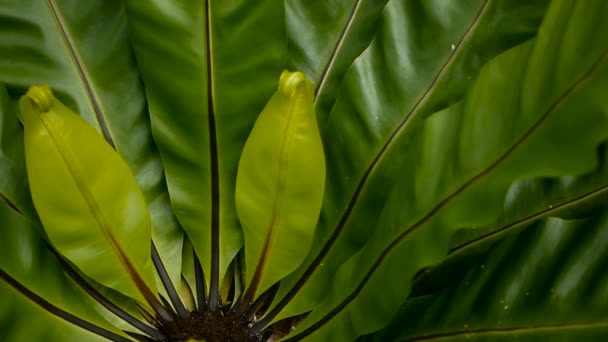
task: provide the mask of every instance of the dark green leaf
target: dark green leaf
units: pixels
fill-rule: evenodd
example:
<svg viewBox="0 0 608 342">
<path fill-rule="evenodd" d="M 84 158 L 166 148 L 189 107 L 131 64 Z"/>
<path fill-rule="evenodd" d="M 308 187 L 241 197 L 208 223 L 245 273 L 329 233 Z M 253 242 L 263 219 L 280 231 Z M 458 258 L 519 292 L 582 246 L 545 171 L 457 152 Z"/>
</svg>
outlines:
<svg viewBox="0 0 608 342">
<path fill-rule="evenodd" d="M 317 2 L 304 0 L 293 0 L 285 3 L 286 7 L 286 19 L 288 38 L 288 66 L 293 69 L 302 71 L 315 85 L 315 107 L 318 116 L 322 121 L 328 116 L 334 103 L 343 79 L 349 67 L 358 55 L 362 53 L 369 44 L 375 32 L 378 20 L 387 0 L 334 0 L 321 5 Z"/>
<path fill-rule="evenodd" d="M 450 285 L 464 275 L 472 263 L 476 263 L 480 258 L 484 257 L 488 249 L 496 240 L 508 235 L 521 231 L 540 218 L 548 216 L 572 219 L 586 217 L 591 213 L 605 206 L 608 200 L 608 175 L 607 168 L 608 158 L 606 144 L 602 144 L 598 150 L 600 164 L 593 172 L 577 177 L 526 179 L 515 182 L 510 188 L 506 196 L 504 210 L 495 223 L 484 227 L 471 227 L 457 232 L 452 239 L 449 256 L 439 264 L 420 270 L 413 281 L 411 296 L 419 296 L 436 292 Z"/>
<path fill-rule="evenodd" d="M 206 280 L 222 279 L 227 267 L 242 245 L 242 234 L 235 211 L 234 192 L 238 162 L 241 150 L 258 114 L 276 87 L 276 81 L 284 67 L 285 34 L 283 1 L 273 0 L 239 2 L 201 1 L 168 2 L 163 0 L 126 1 L 132 41 L 148 95 L 153 133 L 164 163 L 174 212 L 191 239 L 207 275 Z M 214 285 L 216 293 L 220 283 Z"/>
<path fill-rule="evenodd" d="M 4 85 L 0 83 L 0 201 L 17 211 L 34 219 L 35 219 L 35 213 L 27 188 L 27 177 L 25 171 L 25 163 L 23 145 L 23 132 L 18 121 L 17 110 L 9 97 L 6 89 Z"/>
<path fill-rule="evenodd" d="M 397 138 L 385 157 L 400 156 L 392 159 L 402 176 L 392 187 L 373 236 L 364 248 L 344 265 L 333 280 L 336 284 L 324 303 L 309 316 L 308 320 L 292 338 L 352 340 L 359 335 L 380 328 L 409 292 L 410 282 L 391 282 L 395 273 L 408 280 L 423 266 L 440 260 L 446 252 L 450 235 L 460 227 L 488 224 L 500 212 L 508 187 L 518 179 L 534 177 L 576 175 L 592 170 L 596 164 L 596 146 L 608 136 L 608 108 L 599 95 L 605 91 L 608 78 L 608 41 L 599 38 L 608 8 L 603 1 L 582 3 L 554 2 L 546 16 L 537 38 L 513 48 L 486 65 L 463 101 L 426 119 L 419 118 L 412 123 L 419 134 Z M 583 59 L 573 56 L 581 48 L 588 52 Z"/>
<path fill-rule="evenodd" d="M 608 262 L 608 218 L 603 207 L 593 218 L 571 221 L 554 218 L 540 220 L 521 233 L 501 241 L 492 248 L 488 256 L 478 261 L 460 282 L 436 295 L 415 298 L 407 301 L 390 325 L 376 334 L 366 337 L 360 341 L 417 341 L 421 340 L 438 341 L 462 341 L 466 340 L 505 341 L 516 339 L 520 341 L 570 341 L 574 340 L 599 341 L 608 337 L 608 311 L 605 306 L 608 284 L 608 278 L 603 266 Z"/>
<path fill-rule="evenodd" d="M 419 121 L 460 100 L 473 83 L 481 66 L 499 53 L 534 36 L 545 9 L 546 2 L 510 1 L 449 1 L 427 2 L 402 0 L 390 2 L 384 10 L 376 36 L 369 47 L 355 62 L 346 76 L 338 98 L 329 116 L 320 122 L 328 164 L 327 185 L 317 236 L 307 263 L 283 282 L 277 298 L 291 297 L 303 283 L 303 279 L 310 277 L 302 289 L 277 319 L 305 312 L 315 307 L 326 295 L 337 269 L 369 240 L 370 235 L 379 227 L 378 217 L 389 201 L 388 193 L 394 188 L 395 179 L 407 178 L 407 169 L 418 163 L 418 153 L 430 159 L 445 160 L 434 151 L 410 146 L 410 141 L 422 133 Z M 419 184 L 418 192 L 425 192 L 425 187 L 435 187 L 422 179 L 410 178 Z M 403 196 L 415 196 L 413 187 L 403 192 Z M 445 175 L 440 168 L 432 169 L 432 174 Z M 442 149 L 447 142 L 438 142 L 437 149 Z M 429 191 L 419 200 L 424 201 L 433 191 Z"/>
<path fill-rule="evenodd" d="M 0 240 L 0 270 L 4 272 L 36 294 L 49 302 L 53 305 L 80 318 L 116 333 L 123 334 L 105 320 L 96 310 L 94 302 L 65 275 L 59 263 L 52 253 L 47 250 L 45 241 L 40 237 L 40 228 L 3 204 L 0 207 L 0 217 L 2 238 Z M 61 335 L 66 339 L 73 334 L 80 336 L 84 335 L 94 340 L 94 335 L 83 332 L 75 332 L 74 327 L 38 307 L 8 285 L 0 280 L 0 293 L 4 299 L 0 303 L 0 320 L 4 326 L 2 340 L 7 342 L 29 340 L 36 340 L 36 333 L 49 338 L 58 334 L 57 329 L 61 329 Z M 33 315 L 22 322 L 18 319 L 20 314 Z M 40 320 L 33 320 L 36 316 Z"/>
</svg>

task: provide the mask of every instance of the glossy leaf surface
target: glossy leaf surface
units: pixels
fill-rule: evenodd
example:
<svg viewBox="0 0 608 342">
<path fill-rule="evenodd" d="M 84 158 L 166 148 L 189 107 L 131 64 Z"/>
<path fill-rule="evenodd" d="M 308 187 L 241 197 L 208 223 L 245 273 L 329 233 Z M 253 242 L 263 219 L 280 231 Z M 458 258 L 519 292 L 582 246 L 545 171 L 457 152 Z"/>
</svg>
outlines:
<svg viewBox="0 0 608 342">
<path fill-rule="evenodd" d="M 0 0 L 0 81 L 5 82 L 11 95 L 17 98 L 25 92 L 30 85 L 48 84 L 60 100 L 69 108 L 83 117 L 110 141 L 129 165 L 135 175 L 150 208 L 153 230 L 153 237 L 165 264 L 175 282 L 179 279 L 180 249 L 183 234 L 171 211 L 160 157 L 152 138 L 144 91 L 131 50 L 127 28 L 127 20 L 123 5 L 120 1 L 106 1 L 100 0 L 83 2 L 78 0 L 25 0 L 21 1 Z"/>
<path fill-rule="evenodd" d="M 549 340 L 553 341 L 600 340 L 608 337 L 608 312 L 604 304 L 606 299 L 607 278 L 603 269 L 608 253 L 608 222 L 605 213 L 598 212 L 588 219 L 570 220 L 551 218 L 540 220 L 524 231 L 494 245 L 486 258 L 476 261 L 461 281 L 437 294 L 411 299 L 402 307 L 392 323 L 380 332 L 361 339 L 361 341 L 415 341 L 419 340 L 440 341 L 506 341 L 510 340 L 529 341 Z"/>
<path fill-rule="evenodd" d="M 471 264 L 484 257 L 491 246 L 497 240 L 519 232 L 528 227 L 538 219 L 549 216 L 571 220 L 585 218 L 595 211 L 602 210 L 607 203 L 608 195 L 607 149 L 605 143 L 598 148 L 598 157 L 599 165 L 592 172 L 584 174 L 578 177 L 571 177 L 524 179 L 514 183 L 508 190 L 503 211 L 491 225 L 479 227 L 469 227 L 457 232 L 450 243 L 450 255 L 438 265 L 431 265 L 418 273 L 413 280 L 411 296 L 420 296 L 433 293 L 449 286 L 465 274 Z"/>
<path fill-rule="evenodd" d="M 450 236 L 460 227 L 484 224 L 496 216 L 501 208 L 509 185 L 520 178 L 547 176 L 574 175 L 592 170 L 596 162 L 595 147 L 607 137 L 606 131 L 608 107 L 596 96 L 606 87 L 608 46 L 605 40 L 585 39 L 596 33 L 606 9 L 604 2 L 576 3 L 556 2 L 548 10 L 537 38 L 508 51 L 486 65 L 464 101 L 425 119 L 414 120 L 413 126 L 421 133 L 411 137 L 396 139 L 388 154 L 399 153 L 402 164 L 411 159 L 418 162 L 399 165 L 403 176 L 392 188 L 371 241 L 337 273 L 332 292 L 324 303 L 309 316 L 300 336 L 296 333 L 293 338 L 327 339 L 350 340 L 358 335 L 379 328 L 396 308 L 395 303 L 403 300 L 409 291 L 409 282 L 389 283 L 393 274 L 400 273 L 403 278 L 410 279 L 418 269 L 442 258 L 447 249 Z M 589 53 L 582 60 L 565 53 L 555 60 L 556 51 L 569 44 L 583 44 Z M 557 37 L 553 34 L 559 25 L 564 34 Z M 376 309 L 371 316 L 368 308 L 373 304 Z M 591 19 L 585 13 L 599 13 Z M 569 18 L 568 25 L 564 27 L 565 18 Z"/>
<path fill-rule="evenodd" d="M 370 339 L 387 341 L 419 339 L 442 340 L 604 340 L 607 334 L 602 300 L 605 226 L 607 111 L 606 28 L 607 7 L 603 1 L 528 0 L 366 0 L 160 1 L 0 0 L 0 82 L 6 83 L 8 92 L 0 93 L 0 207 L 36 222 L 24 169 L 22 129 L 16 119 L 14 102 L 33 84 L 49 84 L 58 99 L 80 115 L 111 143 L 135 175 L 152 216 L 152 237 L 170 276 L 188 308 L 208 309 L 209 292 L 217 294 L 210 311 L 224 312 L 243 292 L 255 270 L 244 262 L 243 235 L 236 212 L 235 189 L 239 157 L 255 120 L 276 89 L 281 70 L 300 70 L 314 83 L 314 105 L 327 161 L 327 178 L 322 208 L 310 251 L 299 268 L 283 279 L 266 318 L 251 311 L 253 330 L 289 340 L 349 341 L 393 323 Z M 33 234 L 40 243 L 25 248 L 22 233 L 3 239 L 14 218 L 0 216 L 0 234 L 10 255 L 0 252 L 0 269 L 56 306 L 106 328 L 107 323 L 79 307 L 82 295 L 70 280 L 56 283 L 44 270 L 62 272 L 50 263 L 31 268 L 37 276 L 23 276 L 29 249 L 41 249 L 30 254 L 53 260 L 41 240 L 44 233 Z M 68 334 L 56 338 L 54 325 L 20 301 L 16 305 L 42 320 L 39 330 L 24 331 L 24 324 L 3 324 L 10 315 L 0 316 L 1 327 L 16 327 L 0 339 L 69 339 Z M 306 321 L 286 320 L 269 327 L 269 323 L 313 310 Z M 522 285 L 533 288 L 537 301 L 527 299 Z M 3 283 L 0 296 L 18 294 Z M 103 292 L 123 307 L 122 297 Z M 114 318 L 109 321 L 121 329 L 130 329 Z M 562 289 L 559 296 L 551 293 L 551 286 Z M 179 287 L 181 272 L 188 286 Z M 252 242 L 246 249 L 264 249 Z M 39 285 L 48 279 L 49 291 Z M 188 234 L 182 234 L 177 218 Z"/>
<path fill-rule="evenodd" d="M 239 164 L 236 187 L 236 208 L 244 231 L 248 291 L 245 296 L 246 300 L 251 300 L 298 267 L 310 249 L 323 198 L 325 175 L 325 162 L 322 144 L 313 106 L 313 86 L 301 72 L 284 71 L 279 82 L 278 89 L 259 116 L 245 145 Z"/>
<path fill-rule="evenodd" d="M 0 272 L 4 272 L 34 293 L 58 308 L 66 311 L 82 319 L 119 334 L 123 334 L 106 321 L 95 308 L 92 301 L 66 276 L 54 255 L 47 249 L 47 245 L 40 233 L 41 227 L 32 223 L 2 203 L 0 207 L 0 222 L 2 222 L 2 237 L 0 241 Z M 17 342 L 38 338 L 56 341 L 62 339 L 68 341 L 76 341 L 78 337 L 97 342 L 103 339 L 68 323 L 42 309 L 2 280 L 0 287 L 0 320 L 2 327 L 2 341 Z"/>
<path fill-rule="evenodd" d="M 370 236 L 379 224 L 378 219 L 389 198 L 388 194 L 394 187 L 395 180 L 407 177 L 404 167 L 418 163 L 418 155 L 406 154 L 405 148 L 431 159 L 444 160 L 435 152 L 408 147 L 410 140 L 421 132 L 419 121 L 459 101 L 472 85 L 480 68 L 498 54 L 534 36 L 542 19 L 547 2 L 509 1 L 451 1 L 445 2 L 391 1 L 384 10 L 374 40 L 348 71 L 331 113 L 319 120 L 328 164 L 327 187 L 317 235 L 306 264 L 283 282 L 277 298 L 290 294 L 291 289 L 314 269 L 303 288 L 276 319 L 310 311 L 324 298 L 338 268 L 368 241 Z M 411 179 L 419 182 L 420 191 L 424 192 L 425 180 Z M 433 174 L 446 172 L 439 169 L 428 170 Z"/>
<path fill-rule="evenodd" d="M 335 0 L 329 1 L 321 6 L 318 2 L 303 0 L 286 1 L 286 21 L 288 37 L 288 68 L 302 71 L 315 85 L 315 108 L 321 121 L 327 118 L 334 103 L 347 70 L 358 55 L 362 53 L 369 44 L 376 31 L 378 20 L 388 0 Z"/>
<path fill-rule="evenodd" d="M 25 129 L 24 135 L 27 169 L 34 204 L 50 240 L 56 248 L 83 272 L 100 283 L 142 301 L 150 294 L 141 291 L 147 287 L 149 291 L 156 288 L 153 275 L 150 245 L 144 241 L 151 241 L 150 219 L 145 201 L 136 181 L 127 164 L 95 130 L 83 119 L 71 111 L 55 98 L 47 86 L 33 86 L 20 101 L 20 109 Z"/>
<path fill-rule="evenodd" d="M 284 68 L 285 30 L 283 2 L 276 0 L 227 2 L 210 0 L 170 2 L 162 0 L 126 0 L 126 5 L 133 46 L 148 95 L 154 137 L 163 158 L 173 209 L 197 251 L 209 282 L 211 273 L 217 272 L 217 278 L 221 279 L 230 263 L 244 243 L 234 204 L 234 191 L 238 162 L 242 148 L 257 116 L 276 88 L 276 81 Z M 212 266 L 213 253 L 219 259 L 217 265 Z"/>
</svg>

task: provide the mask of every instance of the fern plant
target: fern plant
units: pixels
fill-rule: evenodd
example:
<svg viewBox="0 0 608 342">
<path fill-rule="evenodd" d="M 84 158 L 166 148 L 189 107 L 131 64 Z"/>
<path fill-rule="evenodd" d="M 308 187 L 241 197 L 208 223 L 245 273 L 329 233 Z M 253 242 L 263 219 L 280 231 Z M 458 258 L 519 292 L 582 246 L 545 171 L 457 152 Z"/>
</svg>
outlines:
<svg viewBox="0 0 608 342">
<path fill-rule="evenodd" d="M 574 340 L 603 340 L 608 337 L 608 278 L 603 270 L 608 257 L 606 142 L 608 135 L 608 38 L 606 1 L 438 0 L 243 1 L 166 0 L 0 0 L 0 324 L 2 341 L 259 341 Z"/>
</svg>

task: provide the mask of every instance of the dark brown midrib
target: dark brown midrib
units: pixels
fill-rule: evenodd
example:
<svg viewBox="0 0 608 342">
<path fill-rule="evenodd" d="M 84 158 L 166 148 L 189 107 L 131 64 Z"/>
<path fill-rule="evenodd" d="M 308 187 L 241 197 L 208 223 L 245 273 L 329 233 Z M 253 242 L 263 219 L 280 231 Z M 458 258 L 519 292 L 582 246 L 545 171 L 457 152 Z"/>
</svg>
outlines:
<svg viewBox="0 0 608 342">
<path fill-rule="evenodd" d="M 206 55 L 207 77 L 207 98 L 208 120 L 210 144 L 211 191 L 211 268 L 210 277 L 209 308 L 212 312 L 217 310 L 219 306 L 219 274 L 220 242 L 219 216 L 220 212 L 219 174 L 217 138 L 214 108 L 213 73 L 212 66 L 213 68 L 211 46 L 212 42 L 211 29 L 210 0 L 206 0 L 204 6 L 206 22 L 205 28 L 206 38 Z"/>
<path fill-rule="evenodd" d="M 53 253 L 59 262 L 64 271 L 92 298 L 107 309 L 109 311 L 123 320 L 132 326 L 154 338 L 161 340 L 167 339 L 164 335 L 152 327 L 147 325 L 128 313 L 101 294 L 94 288 L 76 271 L 72 267 L 64 258 L 64 257 L 51 246 L 47 243 L 47 249 Z"/>
<path fill-rule="evenodd" d="M 348 31 L 351 26 L 359 7 L 362 0 L 356 0 L 354 4 L 347 20 L 344 26 L 328 60 L 326 63 L 318 82 L 317 87 L 315 87 L 314 98 L 314 102 L 316 103 L 318 94 L 323 87 L 325 83 L 326 79 L 331 68 L 343 43 L 345 38 Z"/>
<path fill-rule="evenodd" d="M 504 154 L 488 167 L 465 183 L 458 189 L 443 200 L 428 213 L 394 239 L 383 251 L 352 293 L 347 296 L 344 300 L 316 323 L 291 338 L 283 341 L 298 341 L 308 336 L 318 329 L 342 311 L 348 304 L 354 300 L 363 289 L 369 280 L 382 263 L 395 248 L 410 235 L 426 223 L 433 216 L 446 205 L 470 186 L 491 172 L 506 159 L 522 144 L 545 122 L 549 115 L 555 111 L 559 106 L 566 99 L 604 63 L 608 57 L 608 51 L 605 51 L 595 63 L 575 82 L 563 93 L 551 105 L 532 126 Z"/>
<path fill-rule="evenodd" d="M 485 0 L 478 11 L 475 17 L 465 31 L 448 58 L 441 67 L 425 91 L 390 136 L 386 142 L 381 148 L 365 172 L 362 178 L 356 188 L 352 198 L 347 207 L 336 228 L 319 253 L 295 284 L 290 290 L 264 318 L 254 325 L 254 329 L 258 331 L 271 322 L 279 313 L 291 300 L 303 286 L 321 262 L 327 255 L 344 228 L 370 175 L 393 142 L 424 102 L 448 67 L 464 41 L 480 19 L 486 8 L 490 0 Z"/>
<path fill-rule="evenodd" d="M 4 270 L 0 269 L 0 279 L 2 279 L 9 285 L 46 311 L 53 315 L 92 333 L 106 338 L 115 342 L 130 342 L 130 340 L 98 326 L 73 315 L 66 311 L 55 306 L 41 297 L 35 294 L 5 272 Z"/>
<path fill-rule="evenodd" d="M 47 0 L 47 3 L 58 29 L 74 63 L 84 87 L 87 95 L 105 139 L 115 149 L 115 145 L 104 116 L 99 102 L 93 89 L 84 67 L 68 34 L 61 16 L 54 3 L 54 0 Z"/>
<path fill-rule="evenodd" d="M 243 305 L 246 307 L 253 304 L 254 296 L 261 281 L 267 264 L 273 239 L 277 225 L 280 220 L 278 208 L 283 201 L 282 194 L 286 185 L 285 172 L 288 166 L 288 155 L 292 134 L 294 117 L 298 98 L 292 98 L 287 117 L 287 124 L 283 133 L 283 137 L 280 148 L 279 160 L 272 212 L 272 219 L 269 225 L 262 250 L 251 282 L 243 297 Z"/>
<path fill-rule="evenodd" d="M 577 197 L 551 206 L 545 209 L 526 216 L 516 221 L 512 222 L 486 234 L 465 242 L 450 249 L 449 254 L 459 253 L 464 250 L 475 245 L 482 243 L 499 235 L 532 222 L 540 218 L 552 215 L 552 214 L 571 206 L 576 205 L 589 199 L 602 194 L 608 192 L 608 185 L 604 185 L 600 187 Z"/>
<path fill-rule="evenodd" d="M 23 214 L 11 200 L 7 197 L 4 194 L 0 193 L 0 201 L 4 202 L 9 208 L 17 212 L 18 214 L 23 215 Z"/>
<path fill-rule="evenodd" d="M 97 202 L 93 194 L 80 176 L 80 173 L 73 161 L 76 159 L 72 153 L 70 148 L 56 132 L 60 132 L 55 127 L 52 121 L 47 117 L 48 113 L 38 113 L 38 117 L 43 125 L 44 125 L 58 152 L 69 172 L 78 190 L 83 197 L 86 204 L 92 216 L 96 221 L 99 229 L 107 240 L 135 285 L 145 299 L 164 322 L 172 322 L 173 318 L 167 310 L 158 300 L 151 289 L 147 285 L 112 232 L 108 221 L 101 211 Z"/>
</svg>

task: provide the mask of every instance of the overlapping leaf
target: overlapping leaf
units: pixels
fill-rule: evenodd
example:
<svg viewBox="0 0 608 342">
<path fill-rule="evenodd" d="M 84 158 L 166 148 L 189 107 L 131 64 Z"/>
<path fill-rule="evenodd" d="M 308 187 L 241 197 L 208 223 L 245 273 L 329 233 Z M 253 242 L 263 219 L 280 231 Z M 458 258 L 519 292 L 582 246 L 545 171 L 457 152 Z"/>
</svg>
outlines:
<svg viewBox="0 0 608 342">
<path fill-rule="evenodd" d="M 56 307 L 91 323 L 120 335 L 125 336 L 105 320 L 96 310 L 91 300 L 64 274 L 61 266 L 53 254 L 47 248 L 47 244 L 40 236 L 40 227 L 32 223 L 2 203 L 0 207 L 0 221 L 3 229 L 0 241 L 0 272 L 4 272 L 16 281 L 22 284 L 26 284 L 29 290 Z M 73 336 L 85 336 L 89 340 L 96 340 L 97 336 L 74 327 L 38 307 L 21 293 L 15 291 L 3 278 L 0 292 L 5 300 L 0 302 L 3 332 L 2 339 L 8 342 L 16 342 L 34 338 L 38 335 L 42 338 L 50 338 L 54 336 L 61 336 L 66 340 L 74 340 Z M 28 317 L 19 316 L 21 312 Z M 21 317 L 23 322 L 16 321 Z M 12 299 L 7 297 L 19 297 Z"/>
<path fill-rule="evenodd" d="M 348 68 L 369 44 L 375 33 L 378 20 L 387 0 L 376 1 L 362 0 L 341 0 L 328 2 L 322 6 L 317 2 L 297 0 L 286 2 L 286 21 L 288 37 L 288 66 L 293 69 L 302 71 L 315 85 L 315 108 L 321 121 L 328 116 L 330 112 Z"/>
<path fill-rule="evenodd" d="M 163 158 L 174 212 L 192 241 L 203 266 L 208 284 L 211 279 L 222 279 L 231 260 L 242 246 L 242 235 L 234 207 L 234 189 L 238 162 L 242 148 L 257 116 L 276 87 L 276 81 L 284 67 L 285 38 L 283 2 L 276 0 L 236 2 L 206 1 L 191 1 L 169 2 L 161 0 L 138 1 L 126 1 L 131 37 L 148 96 L 154 137 Z"/>
<path fill-rule="evenodd" d="M 142 301 L 158 301 L 154 295 L 155 284 L 150 246 L 144 241 L 151 241 L 151 225 L 148 210 L 142 194 L 127 164 L 95 130 L 83 119 L 71 111 L 55 98 L 47 86 L 32 86 L 20 101 L 21 118 L 25 127 L 24 136 L 27 170 L 33 201 L 51 243 L 83 272 L 99 282 L 124 294 Z M 133 240 L 145 243 L 132 244 Z M 99 163 L 107 167 L 99 169 Z"/>
<path fill-rule="evenodd" d="M 78 113 L 109 140 L 126 160 L 136 176 L 152 213 L 153 237 L 173 280 L 179 280 L 182 233 L 170 210 L 162 166 L 151 136 L 144 93 L 128 40 L 125 11 L 121 2 L 91 1 L 85 4 L 78 0 L 19 1 L 1 0 L 0 8 L 0 81 L 5 82 L 12 96 L 19 96 L 32 84 L 48 84 L 62 101 L 71 109 Z"/>
<path fill-rule="evenodd" d="M 403 167 L 417 162 L 405 155 L 403 149 L 419 131 L 419 125 L 415 122 L 459 100 L 473 83 L 481 66 L 497 54 L 534 36 L 546 7 L 546 2 L 480 1 L 445 2 L 391 1 L 384 10 L 377 34 L 369 48 L 359 57 L 346 76 L 338 98 L 329 116 L 320 121 L 328 165 L 327 187 L 315 244 L 306 264 L 283 282 L 277 298 L 290 297 L 308 279 L 294 299 L 278 317 L 284 317 L 308 311 L 316 306 L 325 295 L 338 267 L 363 246 L 378 224 L 378 217 L 387 202 L 387 193 L 393 188 L 394 180 L 404 177 L 407 172 Z M 430 158 L 438 155 L 432 151 L 418 151 Z"/>
<path fill-rule="evenodd" d="M 598 148 L 598 155 L 599 165 L 593 172 L 576 177 L 525 179 L 518 181 L 511 186 L 507 194 L 503 213 L 496 218 L 496 222 L 484 227 L 469 227 L 456 233 L 451 242 L 449 257 L 437 265 L 431 265 L 418 273 L 413 281 L 411 297 L 434 293 L 450 285 L 464 275 L 469 268 L 471 263 L 475 263 L 486 255 L 487 251 L 496 240 L 521 231 L 540 218 L 548 216 L 569 219 L 583 218 L 605 206 L 608 195 L 607 149 L 605 143 Z"/>
<path fill-rule="evenodd" d="M 387 154 L 387 159 L 394 153 L 392 160 L 402 173 L 398 185 L 393 185 L 371 241 L 341 269 L 334 281 L 336 285 L 324 303 L 309 316 L 308 320 L 290 340 L 305 338 L 349 340 L 380 327 L 396 308 L 395 302 L 403 301 L 409 291 L 409 281 L 391 282 L 395 274 L 400 274 L 400 279 L 410 279 L 420 267 L 438 261 L 447 250 L 449 238 L 458 227 L 486 224 L 499 214 L 508 186 L 516 180 L 529 177 L 575 175 L 592 170 L 596 163 L 595 147 L 607 137 L 608 107 L 597 95 L 606 90 L 608 45 L 597 36 L 607 9 L 603 1 L 572 4 L 565 2 L 554 3 L 546 15 L 538 37 L 506 52 L 487 65 L 464 100 L 446 110 L 413 124 L 419 134 L 396 139 Z M 583 47 L 588 53 L 583 59 L 574 57 L 575 51 Z M 596 13 L 591 19 L 586 13 Z"/>
<path fill-rule="evenodd" d="M 590 218 L 569 221 L 556 218 L 551 218 L 540 220 L 521 233 L 499 242 L 491 249 L 488 255 L 475 263 L 461 281 L 437 294 L 411 299 L 402 307 L 392 323 L 380 332 L 361 339 L 361 341 L 455 341 L 468 340 L 501 341 L 511 340 L 528 341 L 550 340 L 555 341 L 588 340 L 600 340 L 608 337 L 608 312 L 605 308 L 607 280 L 603 267 L 608 255 L 608 222 L 604 206 Z"/>
</svg>

